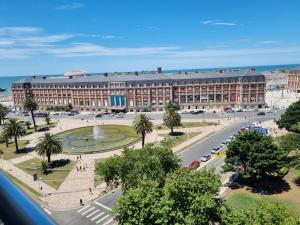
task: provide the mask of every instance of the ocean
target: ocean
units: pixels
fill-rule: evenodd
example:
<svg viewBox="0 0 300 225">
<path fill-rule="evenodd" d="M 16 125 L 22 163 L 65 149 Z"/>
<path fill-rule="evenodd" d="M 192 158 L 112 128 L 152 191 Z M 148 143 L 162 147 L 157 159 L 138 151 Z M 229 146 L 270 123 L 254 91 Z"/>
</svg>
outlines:
<svg viewBox="0 0 300 225">
<path fill-rule="evenodd" d="M 226 67 L 226 69 L 241 69 L 241 70 L 253 68 L 255 67 L 257 72 L 272 71 L 276 70 L 281 69 L 285 70 L 293 68 L 298 67 L 300 66 L 300 64 L 289 64 L 285 65 L 272 65 L 258 66 L 254 66 L 234 67 Z M 0 88 L 3 88 L 7 89 L 3 92 L 0 92 L 0 96 L 7 96 L 11 94 L 11 87 L 12 83 L 23 78 L 27 77 L 29 76 L 0 76 Z M 219 68 L 202 68 L 200 69 L 192 69 L 172 70 L 163 70 L 163 72 L 168 73 L 172 73 L 182 71 L 192 72 L 195 71 L 201 71 L 214 70 Z M 50 76 L 54 76 L 52 75 L 47 75 Z"/>
</svg>

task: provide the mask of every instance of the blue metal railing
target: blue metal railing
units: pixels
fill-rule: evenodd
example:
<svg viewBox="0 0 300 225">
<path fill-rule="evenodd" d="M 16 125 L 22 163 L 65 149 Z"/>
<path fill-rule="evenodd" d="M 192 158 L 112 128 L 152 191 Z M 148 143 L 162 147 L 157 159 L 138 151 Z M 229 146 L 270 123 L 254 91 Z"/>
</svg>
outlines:
<svg viewBox="0 0 300 225">
<path fill-rule="evenodd" d="M 34 202 L 8 178 L 4 173 L 0 172 L 0 220 L 6 225 L 14 224 L 19 225 L 57 225 L 45 212 L 45 211 Z"/>
</svg>

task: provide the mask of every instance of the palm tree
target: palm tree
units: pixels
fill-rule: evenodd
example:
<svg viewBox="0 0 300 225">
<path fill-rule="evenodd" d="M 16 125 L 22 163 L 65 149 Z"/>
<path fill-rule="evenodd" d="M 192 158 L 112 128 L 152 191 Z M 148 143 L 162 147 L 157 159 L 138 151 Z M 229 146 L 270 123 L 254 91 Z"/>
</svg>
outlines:
<svg viewBox="0 0 300 225">
<path fill-rule="evenodd" d="M 5 106 L 1 104 L 0 105 L 0 125 L 2 125 L 2 121 L 3 122 L 5 117 L 8 113 L 8 108 Z"/>
<path fill-rule="evenodd" d="M 38 105 L 34 99 L 35 98 L 27 98 L 25 101 L 23 106 L 25 110 L 26 110 L 30 111 L 34 127 L 34 130 L 37 131 L 36 125 L 35 121 L 34 112 L 35 111 L 38 109 Z"/>
<path fill-rule="evenodd" d="M 136 130 L 136 132 L 142 136 L 142 147 L 144 147 L 146 133 L 151 133 L 153 129 L 153 124 L 150 120 L 150 116 L 149 118 L 146 114 L 141 114 L 137 116 L 133 122 L 133 126 Z"/>
<path fill-rule="evenodd" d="M 39 138 L 39 141 L 35 148 L 35 151 L 41 156 L 46 156 L 49 164 L 51 161 L 51 155 L 58 154 L 62 152 L 62 143 L 60 139 L 56 136 L 52 134 L 48 133 L 45 133 L 45 135 Z"/>
<path fill-rule="evenodd" d="M 15 144 L 16 148 L 16 152 L 20 151 L 19 150 L 18 145 L 18 139 L 26 134 L 26 131 L 23 125 L 23 122 L 13 118 L 14 119 L 9 119 L 7 123 L 5 124 L 5 128 L 7 131 L 7 135 L 8 133 L 9 137 L 14 137 Z"/>
</svg>

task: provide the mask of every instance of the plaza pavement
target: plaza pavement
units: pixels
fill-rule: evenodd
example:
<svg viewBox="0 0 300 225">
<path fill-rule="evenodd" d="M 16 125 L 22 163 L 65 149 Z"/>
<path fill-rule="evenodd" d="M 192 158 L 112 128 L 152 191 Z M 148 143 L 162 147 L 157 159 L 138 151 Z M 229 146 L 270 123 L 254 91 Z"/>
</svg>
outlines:
<svg viewBox="0 0 300 225">
<path fill-rule="evenodd" d="M 85 204 L 97 198 L 107 192 L 106 184 L 103 183 L 95 187 L 94 180 L 95 160 L 121 154 L 121 149 L 112 151 L 92 154 L 85 154 L 81 155 L 81 159 L 77 160 L 78 155 L 62 154 L 52 156 L 52 160 L 61 159 L 69 159 L 76 162 L 76 166 L 72 169 L 64 181 L 57 190 L 44 183 L 43 181 L 38 181 L 43 188 L 43 197 L 41 197 L 43 206 L 48 208 L 51 210 L 66 210 L 79 207 L 79 200 L 82 199 Z M 172 148 L 174 152 L 179 151 L 201 139 L 228 126 L 234 122 L 234 119 L 226 119 L 222 120 L 214 119 L 209 119 L 210 122 L 220 122 L 220 124 L 211 126 L 188 128 L 183 128 L 175 129 L 175 131 L 194 132 L 200 132 L 200 134 Z M 3 160 L 4 167 L 7 171 L 32 188 L 37 191 L 40 191 L 38 183 L 33 180 L 32 176 L 13 165 L 34 158 L 42 158 L 35 152 L 31 152 L 26 155 L 16 158 L 9 161 Z M 48 132 L 55 134 L 68 130 L 81 127 L 94 125 L 94 120 L 84 120 L 64 118 L 57 121 L 57 125 Z M 169 133 L 169 130 L 156 130 L 154 129 L 152 133 L 147 135 L 146 143 L 151 143 L 160 141 L 164 138 L 158 135 Z M 131 125 L 133 120 L 103 120 L 99 119 L 95 121 L 97 125 L 109 124 L 126 125 Z M 44 132 L 38 132 L 29 135 L 21 139 L 30 141 L 27 147 L 34 147 L 36 144 L 39 137 L 43 136 Z M 203 119 L 188 119 L 183 122 L 201 122 Z M 141 148 L 141 142 L 138 142 L 131 147 L 137 148 Z M 162 123 L 162 120 L 153 120 L 152 122 L 156 125 Z M 85 170 L 79 171 L 76 170 L 81 167 L 86 169 Z M 236 123 L 240 118 L 235 118 Z M 88 190 L 92 188 L 92 193 Z"/>
</svg>

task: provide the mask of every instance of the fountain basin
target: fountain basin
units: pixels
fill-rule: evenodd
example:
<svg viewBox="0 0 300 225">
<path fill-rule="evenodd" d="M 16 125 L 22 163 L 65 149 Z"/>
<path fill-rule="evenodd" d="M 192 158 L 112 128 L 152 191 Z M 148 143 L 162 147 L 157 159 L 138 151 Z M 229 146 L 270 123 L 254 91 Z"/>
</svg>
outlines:
<svg viewBox="0 0 300 225">
<path fill-rule="evenodd" d="M 100 125 L 96 127 L 98 127 L 101 132 L 101 136 L 95 138 L 95 126 L 91 126 L 78 128 L 62 132 L 56 135 L 62 140 L 63 146 L 63 153 L 77 154 L 80 153 L 90 153 L 108 151 L 113 150 L 127 146 L 132 144 L 138 141 L 140 137 L 137 134 L 134 128 L 128 126 L 122 125 Z"/>
</svg>

